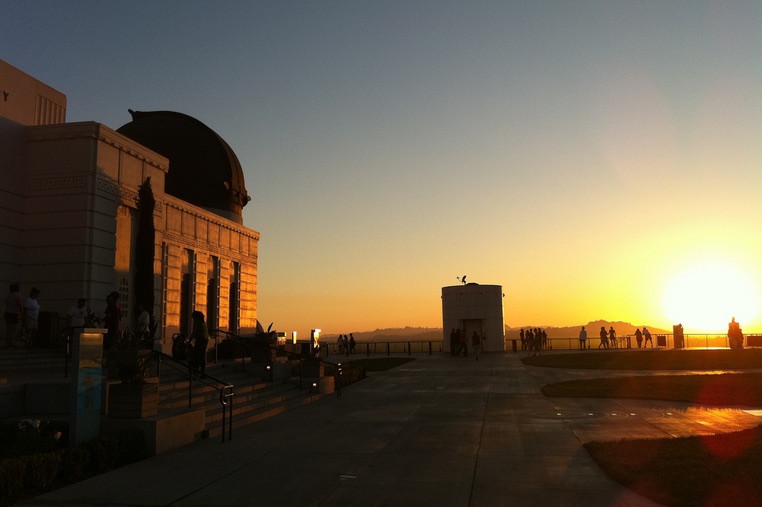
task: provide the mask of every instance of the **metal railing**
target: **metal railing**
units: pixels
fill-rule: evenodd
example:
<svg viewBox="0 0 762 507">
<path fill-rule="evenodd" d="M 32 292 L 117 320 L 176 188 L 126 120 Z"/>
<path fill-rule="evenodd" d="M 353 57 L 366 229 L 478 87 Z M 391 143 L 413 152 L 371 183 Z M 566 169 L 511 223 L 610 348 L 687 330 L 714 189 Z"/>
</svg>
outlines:
<svg viewBox="0 0 762 507">
<path fill-rule="evenodd" d="M 292 344 L 293 350 L 289 350 L 285 346 L 276 346 L 268 343 L 266 357 L 264 363 L 263 377 L 268 381 L 273 381 L 274 357 L 284 357 L 289 361 L 298 361 L 299 367 L 299 389 L 304 389 L 305 363 L 316 362 L 323 371 L 326 367 L 334 371 L 335 387 L 337 396 L 341 396 L 342 378 L 342 370 L 341 363 L 335 363 L 322 359 L 317 355 L 297 351 L 296 347 L 303 344 Z M 263 346 L 254 343 L 250 337 L 244 337 L 232 332 L 218 329 L 210 331 L 210 338 L 214 338 L 214 363 L 218 362 L 220 354 L 220 336 L 229 341 L 233 350 L 233 355 L 236 356 L 235 352 L 240 350 L 241 369 L 245 372 L 245 364 L 248 356 L 250 366 L 254 364 L 253 354 L 254 348 Z M 319 387 L 313 384 L 309 388 L 314 389 Z M 234 357 L 230 359 L 239 359 L 239 357 Z"/>
<path fill-rule="evenodd" d="M 730 348 L 728 336 L 721 334 L 687 334 L 683 334 L 682 347 L 677 348 L 689 348 L 693 349 L 702 348 L 706 349 L 719 348 Z M 652 342 L 647 342 L 643 336 L 641 348 L 675 348 L 674 334 L 651 334 Z M 549 348 L 555 350 L 579 350 L 579 337 L 557 337 L 548 339 L 548 347 L 544 347 L 543 350 Z M 632 334 L 618 337 L 616 347 L 609 343 L 609 349 L 613 350 L 620 349 L 638 349 L 636 336 Z M 588 349 L 605 348 L 600 346 L 602 341 L 598 336 L 588 337 L 586 345 Z M 529 348 L 522 348 L 520 339 L 506 339 L 506 350 L 512 350 L 512 341 L 516 341 L 518 350 L 529 350 Z M 744 335 L 745 347 L 757 347 L 756 341 L 749 342 L 749 338 L 755 339 L 759 334 Z"/>
<path fill-rule="evenodd" d="M 401 354 L 426 353 L 431 355 L 435 352 L 443 352 L 443 341 L 439 340 L 426 340 L 422 341 L 410 340 L 406 341 L 379 341 L 357 342 L 354 350 L 347 350 L 346 347 L 335 342 L 324 343 L 321 347 L 326 347 L 327 354 L 331 356 L 339 356 L 344 355 L 348 357 L 358 354 L 365 354 L 368 358 L 372 354 L 385 354 L 389 356 L 392 354 Z"/>
<path fill-rule="evenodd" d="M 233 406 L 234 388 L 233 384 L 228 383 L 207 374 L 193 367 L 188 363 L 178 360 L 167 354 L 159 351 L 153 351 L 157 359 L 157 370 L 156 375 L 161 385 L 161 365 L 165 364 L 175 370 L 187 375 L 188 385 L 188 409 L 192 409 L 193 391 L 193 385 L 194 379 L 200 383 L 213 388 L 218 391 L 220 403 L 222 407 L 222 433 L 221 442 L 225 443 L 225 435 L 226 417 L 227 415 L 228 435 L 228 440 L 232 439 Z"/>
</svg>

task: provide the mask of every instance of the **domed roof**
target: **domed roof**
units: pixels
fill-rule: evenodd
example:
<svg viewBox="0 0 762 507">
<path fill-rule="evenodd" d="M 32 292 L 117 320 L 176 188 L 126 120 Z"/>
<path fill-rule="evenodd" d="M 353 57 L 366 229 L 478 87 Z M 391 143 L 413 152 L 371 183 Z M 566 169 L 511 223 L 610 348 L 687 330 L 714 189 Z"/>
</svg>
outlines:
<svg viewBox="0 0 762 507">
<path fill-rule="evenodd" d="M 190 116 L 172 111 L 141 112 L 129 110 L 133 121 L 120 127 L 117 131 L 169 159 L 169 169 L 165 182 L 165 192 L 176 197 L 237 222 L 241 223 L 242 208 L 251 200 L 246 190 L 242 168 L 237 157 L 231 148 L 218 134 L 201 122 Z"/>
</svg>

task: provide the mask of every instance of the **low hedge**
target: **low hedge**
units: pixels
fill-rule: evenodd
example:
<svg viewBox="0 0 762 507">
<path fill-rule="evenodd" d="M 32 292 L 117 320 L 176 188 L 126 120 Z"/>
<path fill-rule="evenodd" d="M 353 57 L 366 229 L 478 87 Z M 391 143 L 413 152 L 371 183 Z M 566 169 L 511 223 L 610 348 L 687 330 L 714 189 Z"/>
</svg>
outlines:
<svg viewBox="0 0 762 507">
<path fill-rule="evenodd" d="M 144 444 L 144 436 L 140 430 L 125 430 L 112 435 L 101 436 L 75 447 L 64 448 L 51 452 L 30 454 L 0 460 L 0 506 L 5 506 L 24 498 L 36 495 L 52 489 L 74 483 L 80 480 L 144 458 L 142 451 Z"/>
</svg>

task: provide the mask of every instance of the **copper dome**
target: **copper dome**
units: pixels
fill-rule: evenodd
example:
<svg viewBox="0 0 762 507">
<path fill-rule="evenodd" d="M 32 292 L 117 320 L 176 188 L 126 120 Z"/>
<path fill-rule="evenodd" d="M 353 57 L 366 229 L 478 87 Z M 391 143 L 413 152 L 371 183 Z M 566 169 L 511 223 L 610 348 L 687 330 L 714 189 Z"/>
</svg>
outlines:
<svg viewBox="0 0 762 507">
<path fill-rule="evenodd" d="M 231 148 L 218 134 L 201 122 L 190 116 L 172 111 L 141 112 L 129 110 L 133 121 L 120 127 L 117 131 L 169 159 L 169 170 L 165 182 L 165 192 L 171 195 L 225 217 L 241 223 L 242 208 L 250 201 L 246 188 L 242 169 L 239 160 Z"/>
</svg>

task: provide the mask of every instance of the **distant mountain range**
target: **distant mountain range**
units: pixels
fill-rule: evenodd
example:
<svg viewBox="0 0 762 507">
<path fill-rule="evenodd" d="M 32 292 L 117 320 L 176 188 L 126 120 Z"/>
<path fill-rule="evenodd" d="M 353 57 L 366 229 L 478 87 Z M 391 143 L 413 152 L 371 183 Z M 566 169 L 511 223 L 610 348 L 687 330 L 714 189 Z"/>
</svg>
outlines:
<svg viewBox="0 0 762 507">
<path fill-rule="evenodd" d="M 606 328 L 613 327 L 618 337 L 634 334 L 636 328 L 643 328 L 626 322 L 611 322 L 603 320 L 598 320 L 575 326 L 559 327 L 539 326 L 535 325 L 531 326 L 515 327 L 506 326 L 505 331 L 506 339 L 518 339 L 520 330 L 539 327 L 545 330 L 550 338 L 564 338 L 577 337 L 582 326 L 585 326 L 589 336 L 597 336 L 601 326 Z M 378 329 L 371 331 L 353 332 L 355 339 L 362 342 L 385 341 L 438 341 L 443 339 L 443 328 L 406 327 L 404 328 L 394 328 Z M 666 330 L 650 326 L 646 326 L 653 335 L 662 334 L 671 334 L 673 330 Z M 321 334 L 321 340 L 334 341 L 338 338 L 338 334 Z"/>
</svg>

